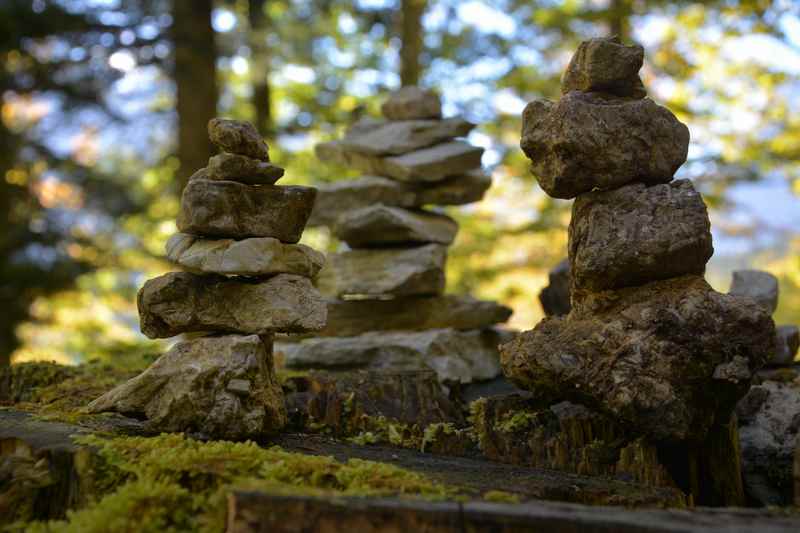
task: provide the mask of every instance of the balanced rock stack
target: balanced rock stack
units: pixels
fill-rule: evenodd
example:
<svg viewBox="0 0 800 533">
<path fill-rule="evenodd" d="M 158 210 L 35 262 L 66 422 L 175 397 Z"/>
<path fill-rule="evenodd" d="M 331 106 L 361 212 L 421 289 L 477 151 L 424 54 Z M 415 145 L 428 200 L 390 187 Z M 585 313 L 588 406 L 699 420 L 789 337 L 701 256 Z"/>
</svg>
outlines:
<svg viewBox="0 0 800 533">
<path fill-rule="evenodd" d="M 531 160 L 534 175 L 546 193 L 558 198 L 575 198 L 569 230 L 569 261 L 572 307 L 568 315 L 547 317 L 534 328 L 500 347 L 503 369 L 508 378 L 544 401 L 570 400 L 603 412 L 636 435 L 667 445 L 668 452 L 698 450 L 690 443 L 700 443 L 729 427 L 734 405 L 749 389 L 752 375 L 773 351 L 775 331 L 771 316 L 750 299 L 715 292 L 703 278 L 706 263 L 713 253 L 710 225 L 704 202 L 689 180 L 673 181 L 673 175 L 688 155 L 689 131 L 670 111 L 646 97 L 638 73 L 643 61 L 643 47 L 623 45 L 615 38 L 584 41 L 570 63 L 562 82 L 562 98 L 557 102 L 539 100 L 529 103 L 523 114 L 522 149 Z M 717 458 L 684 458 L 684 481 L 692 463 Z"/>
<path fill-rule="evenodd" d="M 273 365 L 273 333 L 278 332 L 304 333 L 324 328 L 326 316 L 326 303 L 310 281 L 324 264 L 323 254 L 298 243 L 313 206 L 316 188 L 273 185 L 283 174 L 283 169 L 269 163 L 268 146 L 250 123 L 213 118 L 208 125 L 210 139 L 225 152 L 211 158 L 207 167 L 195 173 L 183 191 L 177 233 L 167 243 L 167 257 L 186 269 L 148 280 L 139 292 L 137 300 L 142 332 L 150 338 L 167 338 L 184 333 L 211 332 L 206 336 L 181 341 L 141 374 L 92 402 L 88 409 L 93 412 L 110 411 L 148 419 L 151 428 L 161 431 L 186 431 L 216 438 L 243 439 L 277 432 L 286 422 L 284 399 Z"/>
<path fill-rule="evenodd" d="M 328 299 L 328 326 L 314 338 L 281 347 L 288 367 L 323 368 L 374 368 L 404 370 L 432 368 L 442 381 L 466 382 L 496 377 L 500 371 L 497 349 L 502 334 L 489 326 L 507 320 L 511 310 L 498 304 L 465 297 L 444 295 L 447 248 L 455 238 L 459 225 L 449 216 L 420 207 L 430 204 L 463 204 L 479 200 L 492 181 L 481 169 L 482 149 L 457 138 L 468 134 L 475 125 L 461 118 L 441 118 L 441 102 L 435 93 L 410 86 L 395 92 L 381 107 L 385 120 L 363 120 L 353 126 L 343 139 L 318 145 L 315 150 L 322 160 L 335 162 L 373 175 L 321 189 L 312 218 L 316 224 L 331 224 L 333 234 L 350 249 L 330 255 L 316 282 Z"/>
</svg>

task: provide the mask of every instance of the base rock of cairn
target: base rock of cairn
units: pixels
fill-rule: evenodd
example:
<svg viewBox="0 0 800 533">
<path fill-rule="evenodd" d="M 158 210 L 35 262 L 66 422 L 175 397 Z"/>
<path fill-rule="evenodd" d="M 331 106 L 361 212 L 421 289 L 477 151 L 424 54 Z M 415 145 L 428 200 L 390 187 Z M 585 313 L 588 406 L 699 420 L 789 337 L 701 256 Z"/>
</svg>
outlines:
<svg viewBox="0 0 800 533">
<path fill-rule="evenodd" d="M 289 368 L 413 370 L 434 369 L 441 381 L 466 382 L 495 378 L 500 372 L 497 344 L 508 337 L 491 326 L 508 319 L 511 309 L 463 296 L 444 296 L 447 248 L 455 239 L 459 224 L 446 214 L 423 208 L 429 204 L 459 205 L 479 200 L 492 182 L 480 169 L 482 149 L 457 138 L 469 133 L 475 125 L 461 118 L 441 118 L 441 102 L 434 92 L 408 86 L 393 94 L 382 106 L 385 120 L 365 119 L 352 126 L 343 139 L 317 145 L 316 152 L 321 160 L 342 164 L 371 174 L 352 181 L 343 181 L 321 189 L 311 218 L 315 224 L 330 225 L 334 236 L 350 248 L 330 255 L 315 283 L 328 298 L 329 325 L 313 339 L 278 345 Z"/>
<path fill-rule="evenodd" d="M 251 124 L 214 118 L 209 124 L 209 138 L 226 153 L 211 157 L 208 167 L 195 173 L 183 191 L 178 226 L 181 232 L 167 242 L 167 257 L 191 272 L 171 272 L 146 282 L 137 297 L 142 332 L 152 338 L 165 338 L 184 333 L 206 333 L 210 335 L 178 342 L 144 372 L 90 403 L 89 412 L 111 411 L 146 419 L 151 431 L 184 431 L 210 438 L 237 439 L 257 438 L 279 431 L 287 422 L 285 400 L 274 370 L 273 337 L 275 332 L 306 333 L 324 328 L 327 312 L 325 302 L 310 280 L 324 265 L 322 254 L 297 243 L 310 215 L 317 190 L 305 187 L 273 185 L 284 170 L 269 163 L 268 147 Z"/>
<path fill-rule="evenodd" d="M 614 38 L 582 42 L 564 78 L 560 102 L 536 101 L 529 104 L 523 115 L 522 148 L 533 163 L 532 170 L 543 189 L 555 198 L 575 198 L 569 235 L 569 266 L 571 309 L 567 315 L 547 317 L 534 328 L 500 347 L 503 370 L 508 378 L 531 393 L 542 406 L 568 400 L 600 412 L 624 428 L 627 435 L 653 444 L 676 485 L 694 496 L 695 503 L 739 505 L 744 501 L 738 457 L 738 437 L 731 417 L 736 403 L 749 389 L 752 376 L 774 351 L 775 331 L 771 316 L 750 298 L 717 293 L 703 279 L 704 268 L 713 251 L 705 205 L 689 181 L 672 182 L 674 173 L 685 160 L 689 141 L 688 129 L 668 110 L 647 99 L 637 73 L 643 60 L 640 46 L 625 46 Z M 699 448 L 712 451 L 697 455 Z"/>
</svg>

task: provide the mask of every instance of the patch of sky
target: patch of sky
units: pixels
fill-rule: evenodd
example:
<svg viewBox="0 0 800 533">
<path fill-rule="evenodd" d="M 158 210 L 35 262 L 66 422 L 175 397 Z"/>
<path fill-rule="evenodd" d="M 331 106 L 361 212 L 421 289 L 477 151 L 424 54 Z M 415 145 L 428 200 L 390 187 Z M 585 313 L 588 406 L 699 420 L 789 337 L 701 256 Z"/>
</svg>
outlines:
<svg viewBox="0 0 800 533">
<path fill-rule="evenodd" d="M 337 23 L 339 30 L 344 34 L 349 35 L 355 33 L 358 29 L 358 25 L 355 19 L 348 13 L 341 13 L 338 18 Z"/>
<path fill-rule="evenodd" d="M 516 31 L 517 25 L 513 18 L 508 15 L 498 6 L 496 6 L 497 2 L 492 2 L 493 6 L 481 1 L 470 0 L 470 1 L 458 3 L 457 12 L 458 17 L 464 22 L 475 27 L 480 31 L 484 33 L 492 33 L 507 38 L 512 37 Z"/>
<path fill-rule="evenodd" d="M 360 9 L 369 10 L 377 10 L 384 9 L 392 7 L 396 7 L 397 1 L 395 0 L 357 0 L 353 3 Z"/>
<path fill-rule="evenodd" d="M 212 26 L 215 31 L 224 33 L 233 30 L 237 24 L 237 19 L 235 14 L 230 10 L 223 8 L 217 8 L 212 11 Z"/>
<path fill-rule="evenodd" d="M 725 41 L 722 46 L 722 56 L 726 61 L 747 62 L 754 62 L 776 71 L 792 74 L 800 73 L 800 52 L 771 36 L 763 34 L 752 34 Z"/>
</svg>

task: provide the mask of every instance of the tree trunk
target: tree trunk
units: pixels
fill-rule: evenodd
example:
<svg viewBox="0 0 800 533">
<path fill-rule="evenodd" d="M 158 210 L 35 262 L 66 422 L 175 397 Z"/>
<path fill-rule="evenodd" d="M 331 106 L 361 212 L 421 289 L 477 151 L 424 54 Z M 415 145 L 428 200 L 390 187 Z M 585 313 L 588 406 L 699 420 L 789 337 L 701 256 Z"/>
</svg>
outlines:
<svg viewBox="0 0 800 533">
<path fill-rule="evenodd" d="M 272 93 L 269 80 L 270 66 L 270 51 L 266 42 L 266 38 L 271 29 L 271 21 L 264 9 L 266 4 L 266 0 L 249 0 L 248 13 L 250 29 L 248 37 L 253 60 L 252 66 L 254 79 L 252 101 L 255 111 L 255 125 L 261 135 L 268 138 L 275 134 L 272 111 Z"/>
<path fill-rule="evenodd" d="M 178 174 L 180 190 L 182 190 L 191 174 L 198 169 L 206 166 L 208 159 L 215 151 L 208 138 L 207 129 L 207 122 L 216 115 L 217 92 L 216 73 L 216 54 L 213 29 L 211 25 L 212 0 L 173 0 L 173 19 L 172 36 L 175 48 L 175 62 L 174 77 L 176 85 L 178 124 L 178 148 L 177 152 L 180 163 Z"/>
<path fill-rule="evenodd" d="M 418 85 L 421 72 L 420 56 L 423 48 L 423 34 L 422 19 L 426 6 L 426 0 L 402 0 L 401 15 L 401 48 L 400 52 L 401 62 L 401 82 L 403 86 Z"/>
<path fill-rule="evenodd" d="M 632 14 L 632 9 L 631 0 L 610 0 L 608 11 L 609 36 L 618 36 L 624 42 L 630 38 L 630 17 Z"/>
</svg>

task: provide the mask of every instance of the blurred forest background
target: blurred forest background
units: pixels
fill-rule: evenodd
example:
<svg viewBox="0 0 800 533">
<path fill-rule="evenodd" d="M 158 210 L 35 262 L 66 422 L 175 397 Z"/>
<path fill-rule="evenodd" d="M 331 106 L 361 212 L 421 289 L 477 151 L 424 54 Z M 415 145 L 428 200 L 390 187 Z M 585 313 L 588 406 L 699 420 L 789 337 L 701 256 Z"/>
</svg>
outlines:
<svg viewBox="0 0 800 533">
<path fill-rule="evenodd" d="M 514 327 L 530 328 L 542 315 L 537 298 L 549 268 L 565 256 L 569 203 L 548 198 L 538 188 L 518 147 L 521 109 L 534 97 L 557 98 L 559 77 L 580 39 L 613 33 L 645 45 L 646 61 L 642 74 L 651 96 L 672 109 L 691 128 L 692 146 L 678 177 L 692 178 L 711 208 L 716 252 L 708 273 L 711 283 L 727 291 L 731 269 L 750 266 L 778 274 L 782 290 L 777 322 L 800 323 L 800 1 L 729 0 L 697 2 L 650 0 L 31 0 L 0 0 L 1 106 L 0 143 L 0 362 L 44 359 L 71 362 L 155 347 L 139 333 L 134 294 L 144 280 L 169 269 L 162 257 L 164 242 L 174 231 L 181 185 L 212 153 L 204 125 L 214 115 L 254 121 L 270 143 L 272 160 L 288 169 L 285 183 L 316 184 L 355 176 L 314 160 L 313 145 L 340 136 L 344 128 L 363 114 L 376 114 L 386 92 L 414 82 L 441 91 L 447 116 L 461 114 L 480 125 L 469 140 L 486 148 L 483 164 L 493 172 L 495 183 L 482 203 L 448 211 L 463 225 L 448 262 L 449 290 L 499 300 L 515 308 Z M 327 250 L 335 247 L 322 230 L 309 230 L 304 241 Z"/>
</svg>

